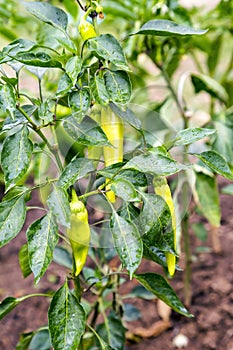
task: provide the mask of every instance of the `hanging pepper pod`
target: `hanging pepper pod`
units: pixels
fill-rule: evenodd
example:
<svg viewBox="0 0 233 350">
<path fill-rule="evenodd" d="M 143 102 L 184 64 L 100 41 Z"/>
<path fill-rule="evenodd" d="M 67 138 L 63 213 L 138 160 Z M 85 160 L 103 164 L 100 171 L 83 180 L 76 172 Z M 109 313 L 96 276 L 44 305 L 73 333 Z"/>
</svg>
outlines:
<svg viewBox="0 0 233 350">
<path fill-rule="evenodd" d="M 70 221 L 71 225 L 67 230 L 68 237 L 70 241 L 72 249 L 74 262 L 74 275 L 77 276 L 79 275 L 82 269 L 85 264 L 87 258 L 90 242 L 90 228 L 88 222 L 88 213 L 86 208 L 82 201 L 79 200 L 76 194 L 75 190 L 72 190 L 72 199 L 70 203 L 71 213 Z"/>
<path fill-rule="evenodd" d="M 170 210 L 171 214 L 173 233 L 174 231 L 174 250 L 176 247 L 176 221 L 174 205 L 169 185 L 168 185 L 166 177 L 161 176 L 163 177 L 155 177 L 153 181 L 154 190 L 156 194 L 162 197 L 167 204 Z M 176 256 L 170 253 L 171 252 L 167 252 L 165 253 L 168 269 L 168 273 L 169 271 L 170 276 L 173 276 L 175 272 L 176 266 Z"/>
<path fill-rule="evenodd" d="M 119 162 L 123 162 L 123 147 L 124 127 L 122 122 L 120 118 L 116 116 L 109 106 L 102 108 L 101 117 L 101 124 L 102 128 L 113 147 L 107 146 L 103 148 L 105 166 L 109 166 Z M 114 191 L 110 190 L 111 186 L 110 184 L 106 186 L 106 195 L 110 202 L 114 203 L 116 201 Z M 106 182 L 109 182 L 109 179 L 106 179 Z"/>
<path fill-rule="evenodd" d="M 96 32 L 93 25 L 89 22 L 86 19 L 86 15 L 84 15 L 81 20 L 78 27 L 79 32 L 84 42 L 85 41 L 89 39 L 97 36 Z"/>
</svg>

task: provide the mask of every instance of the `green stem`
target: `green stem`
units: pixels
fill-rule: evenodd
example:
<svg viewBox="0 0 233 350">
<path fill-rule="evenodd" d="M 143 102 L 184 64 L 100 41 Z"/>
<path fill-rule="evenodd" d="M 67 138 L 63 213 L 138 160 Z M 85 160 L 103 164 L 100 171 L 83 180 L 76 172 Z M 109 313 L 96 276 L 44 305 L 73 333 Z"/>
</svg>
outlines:
<svg viewBox="0 0 233 350">
<path fill-rule="evenodd" d="M 169 89 L 176 104 L 180 114 L 185 124 L 187 118 L 185 113 L 185 109 L 181 104 L 175 91 L 171 83 L 170 78 L 167 73 L 163 66 L 155 62 L 155 63 L 157 67 L 161 72 L 167 84 L 168 89 Z"/>
<path fill-rule="evenodd" d="M 182 231 L 184 242 L 185 263 L 184 280 L 184 302 L 187 307 L 189 307 L 191 303 L 192 294 L 191 285 L 191 248 L 189 232 L 189 216 L 187 212 L 183 217 L 182 222 Z M 184 188 L 188 187 L 188 184 L 186 183 L 183 188 L 184 194 L 185 197 L 186 195 L 186 189 Z"/>
<path fill-rule="evenodd" d="M 41 102 L 43 102 L 43 98 L 42 87 L 42 82 L 40 78 L 38 78 L 39 91 L 39 95 Z"/>
<path fill-rule="evenodd" d="M 23 301 L 28 299 L 32 297 L 47 297 L 51 298 L 52 296 L 53 295 L 42 293 L 34 293 L 36 294 L 31 294 L 18 298 L 20 301 Z"/>
</svg>

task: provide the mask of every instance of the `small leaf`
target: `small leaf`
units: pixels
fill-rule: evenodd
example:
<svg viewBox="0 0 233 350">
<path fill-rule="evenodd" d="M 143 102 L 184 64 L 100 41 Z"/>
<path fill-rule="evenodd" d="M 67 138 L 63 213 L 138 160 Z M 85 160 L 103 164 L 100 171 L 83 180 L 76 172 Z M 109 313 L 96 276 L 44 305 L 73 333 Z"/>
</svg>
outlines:
<svg viewBox="0 0 233 350">
<path fill-rule="evenodd" d="M 206 217 L 210 224 L 216 227 L 220 226 L 221 215 L 219 199 L 219 195 L 217 183 L 216 179 L 207 175 L 200 173 L 196 173 L 196 188 L 198 196 L 199 203 L 198 204 L 204 217 Z"/>
<path fill-rule="evenodd" d="M 229 99 L 227 93 L 221 84 L 219 83 L 214 79 L 209 76 L 199 73 L 192 73 L 191 77 L 193 85 L 194 85 L 195 91 L 197 93 L 201 91 L 205 91 L 209 93 L 212 96 L 219 99 L 221 101 L 225 102 Z"/>
<path fill-rule="evenodd" d="M 133 297 L 140 298 L 146 300 L 151 300 L 155 299 L 155 295 L 151 292 L 146 289 L 146 288 L 141 285 L 137 286 L 131 291 L 129 295 Z"/>
<path fill-rule="evenodd" d="M 125 104 L 129 102 L 130 101 L 132 89 L 130 79 L 127 73 L 127 72 L 119 70 L 118 71 L 114 71 L 106 70 L 104 74 L 104 79 L 106 87 L 106 89 L 111 100 L 112 101 L 116 103 Z"/>
<path fill-rule="evenodd" d="M 192 316 L 184 306 L 174 291 L 164 278 L 160 275 L 155 273 L 146 273 L 142 274 L 139 274 L 134 276 L 144 287 L 150 291 L 174 310 L 179 313 L 183 315 L 188 317 L 192 317 Z"/>
<path fill-rule="evenodd" d="M 151 250 L 153 246 L 158 250 L 164 252 L 169 252 L 174 254 L 174 234 L 172 226 L 171 215 L 170 209 L 167 204 L 162 197 L 153 194 L 149 194 L 140 192 L 144 203 L 139 219 L 142 235 L 142 240 Z"/>
<path fill-rule="evenodd" d="M 12 86 L 8 84 L 3 84 L 5 85 L 0 85 L 0 109 L 4 110 L 2 111 L 4 112 L 9 112 L 11 116 L 13 120 L 14 118 L 14 112 L 16 108 L 16 96 L 14 92 L 14 90 Z"/>
<path fill-rule="evenodd" d="M 69 106 L 72 110 L 72 115 L 77 118 L 79 122 L 82 120 L 85 115 L 87 111 L 90 106 L 90 94 L 88 89 L 84 88 L 77 91 L 72 92 L 69 96 Z"/>
<path fill-rule="evenodd" d="M 47 350 L 51 349 L 51 344 L 50 335 L 48 329 L 42 329 L 35 333 L 30 343 L 28 350 Z"/>
<path fill-rule="evenodd" d="M 102 169 L 98 170 L 98 173 L 106 178 L 110 178 L 114 177 L 114 179 L 124 179 L 131 182 L 133 186 L 137 186 L 141 187 L 146 186 L 148 185 L 148 181 L 145 175 L 145 174 L 142 173 L 136 170 L 124 170 L 120 171 L 125 163 L 118 163 L 109 166 Z M 118 173 L 118 175 L 115 174 Z"/>
<path fill-rule="evenodd" d="M 58 237 L 57 232 L 58 228 L 53 216 L 52 212 L 49 213 L 37 220 L 28 228 L 27 232 L 29 259 L 30 266 L 35 278 L 35 283 L 38 283 L 40 279 L 46 271 L 53 258 L 53 253 L 54 249 L 58 242 Z"/>
<path fill-rule="evenodd" d="M 195 155 L 197 157 L 206 165 L 216 173 L 217 173 L 228 179 L 233 180 L 233 174 L 228 164 L 224 158 L 218 153 L 214 151 L 206 151 L 199 154 L 194 153 L 193 155 Z"/>
<path fill-rule="evenodd" d="M 44 52 L 36 52 L 38 53 L 29 52 L 23 53 L 25 52 L 21 53 L 20 53 L 15 56 L 14 55 L 14 59 L 26 65 L 39 67 L 58 68 L 62 68 L 62 66 L 60 62 L 52 58 L 51 56 Z"/>
<path fill-rule="evenodd" d="M 105 319 L 105 323 L 97 325 L 97 331 L 98 333 L 110 347 L 110 349 L 118 350 L 122 350 L 124 349 L 125 341 L 125 328 L 124 328 L 120 319 L 114 312 L 111 312 L 107 318 Z M 108 350 L 108 348 L 105 349 Z"/>
<path fill-rule="evenodd" d="M 194 223 L 193 225 L 192 223 L 192 228 L 196 237 L 202 241 L 206 241 L 208 234 L 208 233 L 205 227 L 202 223 Z"/>
<path fill-rule="evenodd" d="M 137 118 L 133 112 L 133 111 L 128 108 L 127 108 L 124 110 L 123 110 L 116 105 L 114 103 L 110 102 L 110 107 L 114 113 L 118 116 L 124 121 L 126 122 L 134 128 L 138 130 L 141 130 L 141 121 Z"/>
<path fill-rule="evenodd" d="M 13 199 L 0 203 L 0 248 L 5 245 L 11 240 L 17 236 L 21 229 L 25 221 L 26 215 L 26 208 L 24 198 L 24 196 L 19 196 Z"/>
<path fill-rule="evenodd" d="M 58 84 L 57 93 L 56 91 L 56 96 L 60 96 L 61 97 L 66 95 L 73 86 L 73 83 L 69 76 L 67 74 L 63 74 L 60 79 Z"/>
<path fill-rule="evenodd" d="M 6 316 L 9 313 L 22 301 L 21 299 L 17 299 L 12 297 L 7 297 L 7 298 L 2 301 L 1 300 L 0 307 L 0 320 Z"/>
<path fill-rule="evenodd" d="M 130 273 L 130 278 L 132 278 L 133 273 L 138 267 L 141 261 L 143 252 L 142 243 L 140 235 L 136 226 L 133 222 L 129 223 L 125 219 L 121 217 L 114 211 L 113 211 L 110 223 L 110 228 L 113 238 L 115 247 L 123 265 Z"/>
<path fill-rule="evenodd" d="M 231 185 L 228 185 L 222 188 L 221 192 L 222 194 L 233 195 L 233 184 L 229 184 Z"/>
<path fill-rule="evenodd" d="M 105 106 L 108 105 L 110 97 L 105 85 L 104 79 L 96 75 L 95 74 L 93 81 L 92 80 L 91 90 L 94 98 L 96 102 L 100 104 Z"/>
<path fill-rule="evenodd" d="M 89 173 L 95 170 L 93 163 L 91 160 L 84 158 L 74 158 L 65 168 L 60 176 L 60 177 L 57 183 L 58 186 L 61 187 L 66 190 L 67 189 L 77 181 L 82 178 L 84 177 Z"/>
<path fill-rule="evenodd" d="M 111 185 L 112 190 L 114 191 L 116 195 L 123 199 L 123 200 L 128 202 L 133 201 L 138 201 L 137 193 L 133 185 L 130 181 L 124 179 L 118 178 L 120 179 L 115 179 Z"/>
<path fill-rule="evenodd" d="M 123 319 L 127 322 L 129 322 L 137 320 L 141 317 L 141 313 L 140 310 L 133 305 L 128 303 L 125 303 L 124 306 L 124 310 Z"/>
<path fill-rule="evenodd" d="M 189 129 L 184 129 L 180 131 L 177 133 L 175 141 L 174 146 L 187 145 L 188 145 L 204 138 L 215 133 L 217 131 L 213 129 L 199 128 L 187 128 Z"/>
<path fill-rule="evenodd" d="M 73 264 L 72 256 L 71 252 L 64 248 L 65 247 L 60 246 L 56 246 L 54 250 L 53 259 L 53 261 L 60 265 L 65 267 L 71 270 L 72 270 Z"/>
<path fill-rule="evenodd" d="M 19 255 L 19 262 L 22 273 L 24 278 L 28 277 L 32 272 L 29 264 L 28 251 L 28 246 L 29 245 L 25 244 L 20 248 Z"/>
<path fill-rule="evenodd" d="M 79 303 L 75 296 L 69 291 L 67 281 L 54 295 L 49 309 L 48 315 L 49 321 L 49 329 L 51 336 L 52 344 L 55 350 L 76 350 L 80 342 L 82 336 L 85 330 L 85 313 L 82 306 Z"/>
<path fill-rule="evenodd" d="M 123 168 L 124 169 L 132 169 L 151 174 L 156 175 L 162 175 L 166 176 L 174 174 L 178 172 L 187 168 L 187 167 L 175 161 L 175 160 L 164 155 L 155 153 L 156 152 L 149 151 L 148 154 L 145 154 L 133 157 Z"/>
<path fill-rule="evenodd" d="M 92 38 L 88 40 L 86 45 L 87 45 L 89 50 L 93 52 L 95 56 L 101 59 L 112 62 L 114 65 L 120 69 L 127 70 L 129 70 L 126 59 L 124 53 L 120 44 L 114 36 L 110 34 L 103 34 L 98 37 Z"/>
<path fill-rule="evenodd" d="M 15 56 L 19 53 L 22 52 L 26 52 L 30 51 L 38 45 L 34 42 L 30 40 L 26 39 L 16 39 L 5 47 L 4 47 L 2 51 L 4 55 L 9 55 L 14 57 Z"/>
<path fill-rule="evenodd" d="M 69 77 L 74 85 L 75 85 L 77 78 L 82 68 L 82 61 L 81 57 L 77 56 L 72 56 L 67 62 L 65 67 L 66 73 Z"/>
<path fill-rule="evenodd" d="M 12 186 L 14 186 L 18 181 L 22 179 L 28 169 L 33 149 L 32 143 L 28 136 L 29 136 L 29 132 L 27 127 L 23 126 L 18 132 L 12 135 L 7 137 L 4 141 L 1 156 L 1 162 L 2 168 L 4 172 L 5 177 L 6 187 L 8 189 Z"/>
<path fill-rule="evenodd" d="M 109 146 L 110 144 L 107 137 L 102 129 L 96 121 L 91 118 L 87 116 L 79 123 L 77 122 L 76 118 L 72 117 L 66 118 L 65 122 L 64 123 L 64 128 L 69 135 L 71 137 L 77 142 L 86 146 Z"/>
<path fill-rule="evenodd" d="M 67 192 L 63 189 L 57 186 L 54 186 L 53 191 L 50 195 L 47 201 L 48 206 L 55 216 L 60 224 L 66 227 L 70 227 L 70 216 L 71 212 L 70 211 L 70 207 Z"/>
<path fill-rule="evenodd" d="M 180 25 L 172 21 L 168 20 L 151 20 L 147 22 L 139 29 L 139 31 L 132 34 L 130 35 L 143 34 L 149 35 L 166 36 L 177 36 L 196 35 L 200 35 L 204 34 L 208 31 L 206 30 L 200 30 L 196 29 L 186 26 Z"/>
<path fill-rule="evenodd" d="M 53 6 L 48 3 L 34 2 L 23 2 L 23 3 L 27 10 L 29 12 L 39 19 L 40 20 L 55 27 L 59 29 L 66 30 L 68 22 L 68 18 L 65 12 L 59 8 Z"/>
<path fill-rule="evenodd" d="M 28 350 L 30 343 L 34 334 L 34 332 L 28 332 L 30 333 L 25 333 L 20 335 L 20 337 L 19 341 L 16 346 L 16 350 Z"/>
</svg>

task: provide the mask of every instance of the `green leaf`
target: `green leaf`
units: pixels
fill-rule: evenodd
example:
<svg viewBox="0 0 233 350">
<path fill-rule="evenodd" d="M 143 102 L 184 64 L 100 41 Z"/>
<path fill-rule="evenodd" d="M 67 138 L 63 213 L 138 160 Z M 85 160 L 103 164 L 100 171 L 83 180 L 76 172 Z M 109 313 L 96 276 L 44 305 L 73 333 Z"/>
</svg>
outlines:
<svg viewBox="0 0 233 350">
<path fill-rule="evenodd" d="M 15 58 L 14 59 L 26 65 L 33 66 L 43 67 L 54 68 L 62 68 L 62 66 L 60 62 L 52 58 L 51 56 L 44 52 L 39 52 L 35 53 L 31 52 L 25 52 L 27 53 L 22 52 L 13 57 Z"/>
<path fill-rule="evenodd" d="M 8 297 L 1 301 L 0 306 L 0 320 L 6 316 L 9 313 L 22 301 L 21 299 L 17 299 L 13 297 Z"/>
<path fill-rule="evenodd" d="M 76 91 L 72 92 L 69 96 L 69 106 L 72 110 L 72 115 L 78 119 L 78 122 L 80 122 L 83 118 L 85 115 L 87 111 L 90 106 L 91 99 L 89 90 L 86 88 Z"/>
<path fill-rule="evenodd" d="M 28 246 L 29 245 L 25 244 L 20 248 L 19 255 L 18 253 L 20 267 L 24 278 L 28 277 L 32 272 L 29 263 L 28 250 Z"/>
<path fill-rule="evenodd" d="M 25 124 L 26 120 L 27 121 L 24 115 L 17 109 L 16 108 L 13 115 L 14 117 L 14 119 L 13 119 L 9 116 L 8 115 L 4 121 L 4 123 L 2 129 L 2 131 L 6 131 L 11 130 L 16 126 L 20 125 L 21 124 Z M 20 107 L 30 116 L 36 111 L 37 107 L 38 106 L 32 105 L 25 105 Z"/>
<path fill-rule="evenodd" d="M 124 321 L 129 322 L 138 320 L 141 316 L 141 314 L 140 310 L 133 305 L 129 303 L 125 303 L 124 306 L 124 312 L 123 317 Z"/>
<path fill-rule="evenodd" d="M 57 186 L 54 186 L 53 191 L 48 198 L 47 203 L 49 208 L 53 213 L 56 217 L 58 222 L 62 225 L 66 227 L 70 227 L 70 216 L 71 214 L 69 202 L 67 193 L 64 189 Z"/>
<path fill-rule="evenodd" d="M 227 93 L 221 84 L 219 83 L 214 79 L 209 76 L 199 73 L 192 73 L 191 78 L 193 84 L 195 89 L 196 94 L 197 93 L 201 91 L 205 91 L 209 93 L 212 96 L 219 99 L 221 101 L 225 102 L 229 99 Z"/>
<path fill-rule="evenodd" d="M 152 151 L 149 151 L 148 154 L 145 154 L 133 157 L 123 168 L 124 169 L 132 169 L 151 174 L 156 175 L 162 175 L 166 176 L 174 174 L 178 172 L 187 168 L 187 167 L 177 162 L 173 159 L 161 154 L 158 154 Z"/>
<path fill-rule="evenodd" d="M 30 343 L 28 350 L 47 350 L 51 349 L 51 344 L 50 335 L 48 329 L 42 329 L 35 333 Z"/>
<path fill-rule="evenodd" d="M 192 317 L 192 316 L 184 306 L 174 291 L 168 283 L 161 275 L 154 273 L 146 273 L 142 274 L 139 274 L 134 276 L 144 287 L 150 291 L 174 310 L 179 313 L 183 315 L 188 317 Z"/>
<path fill-rule="evenodd" d="M 206 151 L 199 154 L 193 153 L 193 155 L 195 155 L 197 157 L 206 165 L 216 173 L 217 173 L 228 179 L 233 180 L 233 174 L 228 164 L 224 158 L 218 153 L 214 151 Z"/>
<path fill-rule="evenodd" d="M 57 183 L 58 186 L 61 187 L 66 190 L 67 189 L 77 181 L 82 178 L 86 176 L 89 173 L 94 171 L 95 169 L 92 161 L 88 159 L 84 158 L 74 158 L 65 168 L 60 176 L 60 177 Z"/>
<path fill-rule="evenodd" d="M 29 260 L 30 266 L 35 278 L 35 283 L 38 283 L 40 279 L 46 271 L 53 258 L 53 253 L 54 249 L 58 242 L 58 236 L 57 234 L 58 228 L 53 216 L 52 212 L 48 212 L 46 215 L 32 223 L 28 229 L 26 235 L 27 235 L 28 245 Z"/>
<path fill-rule="evenodd" d="M 131 109 L 127 108 L 124 110 L 123 110 L 116 105 L 114 103 L 110 102 L 110 107 L 114 113 L 118 116 L 124 121 L 125 121 L 134 128 L 138 130 L 141 130 L 141 121 L 136 117 L 134 113 Z"/>
<path fill-rule="evenodd" d="M 6 187 L 8 189 L 16 184 L 25 174 L 28 169 L 33 149 L 33 145 L 29 137 L 29 132 L 27 126 L 23 126 L 18 132 L 12 135 L 7 137 L 4 141 L 1 156 L 1 162 L 2 168 L 4 172 L 5 177 Z"/>
<path fill-rule="evenodd" d="M 202 212 L 203 216 L 207 218 L 211 225 L 218 227 L 220 226 L 221 214 L 220 208 L 218 188 L 216 179 L 213 177 L 211 177 L 202 173 L 196 173 L 196 188 L 198 196 L 199 202 L 199 206 Z"/>
<path fill-rule="evenodd" d="M 54 250 L 53 259 L 53 261 L 60 265 L 65 267 L 71 270 L 72 270 L 73 264 L 72 254 L 68 250 L 61 246 L 56 246 Z"/>
<path fill-rule="evenodd" d="M 38 45 L 34 42 L 30 40 L 26 39 L 16 39 L 5 47 L 4 47 L 2 52 L 3 52 L 4 55 L 9 55 L 14 57 L 15 56 L 19 53 L 22 52 L 27 52 L 31 50 L 37 46 Z"/>
<path fill-rule="evenodd" d="M 62 10 L 59 8 L 53 6 L 48 3 L 43 2 L 23 2 L 23 3 L 27 10 L 29 12 L 39 19 L 40 20 L 55 27 L 59 29 L 66 30 L 68 22 L 68 18 L 66 13 Z"/>
<path fill-rule="evenodd" d="M 215 118 L 218 120 L 214 120 L 214 128 L 216 129 L 216 133 L 213 144 L 212 145 L 212 150 L 213 150 L 219 153 L 231 164 L 233 164 L 233 130 L 232 125 L 228 124 L 227 120 L 227 116 L 223 115 L 219 115 L 219 116 Z"/>
<path fill-rule="evenodd" d="M 69 76 L 74 86 L 77 80 L 78 75 L 79 75 L 82 68 L 82 61 L 81 57 L 77 56 L 72 56 L 67 62 L 65 67 L 66 73 Z"/>
<path fill-rule="evenodd" d="M 98 174 L 99 174 L 107 178 L 124 179 L 131 182 L 133 186 L 137 186 L 141 187 L 146 186 L 148 185 L 148 181 L 146 177 L 143 173 L 136 170 L 124 170 L 120 171 L 125 163 L 118 163 L 109 166 L 102 169 L 98 170 Z M 118 173 L 118 175 L 115 174 Z"/>
<path fill-rule="evenodd" d="M 105 106 L 108 105 L 110 96 L 106 88 L 104 79 L 96 75 L 95 75 L 92 82 L 91 89 L 93 96 L 96 102 L 100 104 Z"/>
<path fill-rule="evenodd" d="M 144 286 L 140 285 L 138 286 L 137 286 L 130 292 L 129 296 L 135 298 L 140 298 L 146 300 L 153 300 L 155 299 L 155 295 L 151 292 L 147 290 Z"/>
<path fill-rule="evenodd" d="M 140 192 L 144 203 L 143 208 L 139 217 L 140 226 L 141 230 L 143 243 L 147 245 L 151 250 L 153 247 L 156 249 L 163 252 L 169 252 L 174 254 L 174 232 L 172 226 L 171 217 L 171 213 L 169 208 L 163 198 L 154 194 L 149 194 Z"/>
<path fill-rule="evenodd" d="M 80 342 L 82 336 L 85 330 L 85 313 L 82 306 L 79 303 L 76 297 L 69 291 L 67 281 L 54 295 L 49 309 L 48 315 L 49 321 L 49 329 L 51 336 L 52 344 L 55 350 L 76 350 Z"/>
<path fill-rule="evenodd" d="M 136 226 L 132 221 L 131 223 L 127 221 L 123 218 L 118 215 L 116 211 L 113 211 L 111 218 L 110 224 L 110 228 L 114 241 L 114 245 L 116 249 L 123 266 L 127 269 L 129 273 L 131 279 L 134 272 L 140 264 L 142 257 L 143 250 L 141 238 Z"/>
<path fill-rule="evenodd" d="M 71 117 L 67 118 L 66 119 L 64 123 L 64 128 L 69 135 L 71 137 L 77 142 L 86 146 L 109 146 L 110 144 L 106 135 L 103 131 L 102 129 L 96 121 L 91 118 L 87 116 L 82 120 L 79 124 L 75 117 Z"/>
<path fill-rule="evenodd" d="M 92 38 L 88 40 L 86 44 L 89 50 L 92 51 L 95 56 L 99 58 L 104 60 L 109 61 L 114 64 L 117 68 L 125 70 L 129 70 L 127 62 L 122 48 L 120 44 L 114 36 L 110 34 L 103 34 L 98 37 Z"/>
<path fill-rule="evenodd" d="M 128 202 L 133 201 L 138 201 L 137 193 L 132 183 L 129 181 L 128 180 L 119 178 L 120 179 L 115 179 L 111 184 L 111 188 L 115 193 L 118 196 L 123 199 L 123 200 Z"/>
<path fill-rule="evenodd" d="M 208 234 L 208 233 L 204 225 L 202 224 L 204 223 L 194 223 L 193 225 L 192 223 L 192 228 L 196 237 L 202 241 L 206 241 Z"/>
<path fill-rule="evenodd" d="M 217 131 L 213 129 L 201 128 L 187 128 L 189 129 L 184 129 L 180 131 L 177 133 L 175 141 L 174 146 L 187 145 L 188 145 L 204 138 L 215 133 Z"/>
<path fill-rule="evenodd" d="M 16 350 L 28 350 L 28 348 L 32 339 L 32 338 L 34 334 L 34 332 L 28 332 L 30 333 L 25 333 L 20 335 L 20 337 L 19 341 L 16 346 Z"/>
<path fill-rule="evenodd" d="M 20 196 L 4 202 L 0 203 L 0 248 L 5 245 L 11 240 L 15 238 L 20 231 L 25 221 L 26 215 L 26 208 L 24 198 L 24 196 Z"/>
<path fill-rule="evenodd" d="M 106 87 L 106 89 L 110 98 L 110 100 L 116 103 L 125 104 L 129 102 L 130 101 L 132 89 L 130 79 L 127 73 L 127 72 L 119 70 L 115 71 L 106 70 L 104 73 L 104 79 Z"/>
<path fill-rule="evenodd" d="M 8 112 L 11 116 L 12 119 L 14 119 L 14 112 L 16 108 L 16 96 L 14 92 L 14 90 L 12 86 L 8 84 L 3 84 L 5 85 L 0 85 L 0 110 L 2 110 L 4 112 Z"/>
<path fill-rule="evenodd" d="M 233 184 L 229 184 L 231 185 L 228 185 L 222 188 L 221 193 L 222 191 L 222 195 L 223 194 L 233 195 Z"/>
<path fill-rule="evenodd" d="M 140 31 L 131 34 L 131 35 L 142 34 L 150 35 L 165 36 L 179 36 L 196 35 L 200 35 L 204 34 L 208 31 L 206 30 L 200 30 L 196 29 L 186 26 L 180 25 L 172 21 L 168 20 L 151 20 L 147 22 L 138 30 Z"/>
<path fill-rule="evenodd" d="M 125 341 L 125 328 L 124 328 L 120 319 L 114 312 L 111 312 L 107 318 L 105 318 L 105 323 L 101 324 L 97 326 L 97 332 L 111 348 L 115 350 L 122 350 L 124 349 Z"/>
<path fill-rule="evenodd" d="M 57 96 L 61 97 L 66 95 L 70 90 L 73 86 L 73 83 L 69 76 L 67 74 L 63 74 L 60 79 L 59 81 L 57 90 L 56 95 Z"/>
</svg>

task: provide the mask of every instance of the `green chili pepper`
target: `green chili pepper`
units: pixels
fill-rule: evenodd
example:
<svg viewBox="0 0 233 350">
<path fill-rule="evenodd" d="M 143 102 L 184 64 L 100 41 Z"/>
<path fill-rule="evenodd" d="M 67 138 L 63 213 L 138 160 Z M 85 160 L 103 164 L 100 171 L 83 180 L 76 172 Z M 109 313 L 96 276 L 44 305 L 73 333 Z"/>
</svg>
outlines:
<svg viewBox="0 0 233 350">
<path fill-rule="evenodd" d="M 79 200 L 74 190 L 72 190 L 72 199 L 70 203 L 71 213 L 70 221 L 71 225 L 67 232 L 71 245 L 73 253 L 74 265 L 74 271 L 75 277 L 79 275 L 86 261 L 88 253 L 90 241 L 90 228 L 88 222 L 88 213 L 86 208 L 82 201 Z"/>
<path fill-rule="evenodd" d="M 162 197 L 167 204 L 170 210 L 171 214 L 173 233 L 174 231 L 174 248 L 176 248 L 176 221 L 174 205 L 171 193 L 170 188 L 165 177 L 155 177 L 153 181 L 154 189 L 156 194 Z M 165 253 L 168 269 L 168 273 L 169 271 L 170 276 L 173 276 L 175 272 L 176 264 L 176 256 L 168 252 Z"/>
<path fill-rule="evenodd" d="M 98 161 L 100 158 L 102 154 L 102 147 L 94 146 L 89 146 L 88 149 L 88 158 L 90 159 L 94 159 L 94 164 L 96 168 L 98 164 Z M 93 106 L 91 110 L 90 117 L 99 124 L 101 123 L 101 106 L 98 104 L 97 104 Z"/>
<path fill-rule="evenodd" d="M 101 124 L 102 128 L 113 147 L 109 147 L 107 146 L 103 148 L 104 157 L 105 165 L 108 166 L 123 161 L 123 147 L 124 129 L 123 124 L 120 118 L 114 114 L 109 106 L 105 108 L 102 108 L 101 119 Z M 111 186 L 110 184 L 106 186 L 107 193 L 106 194 L 111 203 L 115 203 L 115 196 L 114 191 L 110 190 Z M 107 178 L 105 182 L 110 182 Z"/>
</svg>

